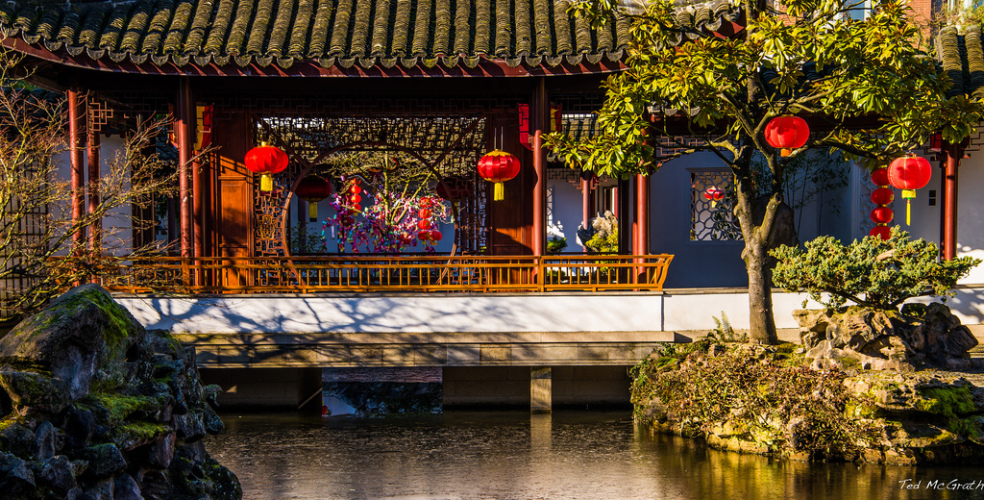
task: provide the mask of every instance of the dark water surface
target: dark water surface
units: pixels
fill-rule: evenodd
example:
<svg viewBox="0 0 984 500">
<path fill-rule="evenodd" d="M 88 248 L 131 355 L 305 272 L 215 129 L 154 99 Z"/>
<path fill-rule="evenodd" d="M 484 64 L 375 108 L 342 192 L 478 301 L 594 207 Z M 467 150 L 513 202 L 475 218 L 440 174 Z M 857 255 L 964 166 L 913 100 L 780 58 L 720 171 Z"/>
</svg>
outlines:
<svg viewBox="0 0 984 500">
<path fill-rule="evenodd" d="M 627 411 L 556 411 L 550 415 L 531 415 L 527 412 L 468 412 L 446 411 L 444 415 L 368 419 L 270 414 L 251 415 L 223 414 L 227 431 L 207 441 L 211 455 L 236 473 L 242 482 L 245 499 L 642 499 L 984 499 L 984 467 L 893 467 L 783 462 L 755 456 L 714 451 L 684 439 L 652 435 L 634 425 Z M 968 487 L 981 488 L 974 491 L 956 490 Z"/>
</svg>

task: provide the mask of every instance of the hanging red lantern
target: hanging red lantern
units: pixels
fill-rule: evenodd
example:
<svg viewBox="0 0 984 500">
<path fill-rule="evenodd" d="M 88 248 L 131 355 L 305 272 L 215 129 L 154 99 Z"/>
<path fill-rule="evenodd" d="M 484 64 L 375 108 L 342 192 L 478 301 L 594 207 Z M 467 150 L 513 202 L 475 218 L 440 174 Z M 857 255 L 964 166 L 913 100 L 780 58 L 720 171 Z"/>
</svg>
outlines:
<svg viewBox="0 0 984 500">
<path fill-rule="evenodd" d="M 295 192 L 298 197 L 308 203 L 309 218 L 312 223 L 318 220 L 318 208 L 317 203 L 331 196 L 332 188 L 330 182 L 323 178 L 315 175 L 308 175 L 301 180 Z"/>
<path fill-rule="evenodd" d="M 887 206 L 894 200 L 894 192 L 888 188 L 888 168 L 882 168 L 871 172 L 871 181 L 879 187 L 873 190 L 870 196 L 871 201 L 877 205 L 870 215 L 871 219 L 878 225 L 868 233 L 871 235 L 876 235 L 887 241 L 890 234 L 890 229 L 886 226 L 894 219 L 894 211 Z"/>
<path fill-rule="evenodd" d="M 877 236 L 887 241 L 891 235 L 891 229 L 887 226 L 883 225 L 879 225 L 872 228 L 869 233 L 870 236 Z"/>
<path fill-rule="evenodd" d="M 430 220 L 425 219 L 423 220 L 418 221 L 418 228 L 421 230 L 426 230 L 430 229 L 432 224 L 431 224 Z"/>
<path fill-rule="evenodd" d="M 350 203 L 354 205 L 359 205 L 362 199 L 361 195 L 357 194 L 351 194 L 349 198 Z"/>
<path fill-rule="evenodd" d="M 275 146 L 262 145 L 249 150 L 245 157 L 245 166 L 252 172 L 261 175 L 260 188 L 261 192 L 268 193 L 273 190 L 273 184 L 272 175 L 280 172 L 287 168 L 289 160 L 287 154 Z"/>
<path fill-rule="evenodd" d="M 434 242 L 439 242 L 443 237 L 442 233 L 440 231 L 436 230 L 431 230 L 431 240 Z"/>
<path fill-rule="evenodd" d="M 428 219 L 431 217 L 432 213 L 430 209 L 423 208 L 419 210 L 418 215 L 420 219 Z"/>
<path fill-rule="evenodd" d="M 810 131 L 806 121 L 799 117 L 795 116 L 781 116 L 772 119 L 766 126 L 765 131 L 765 137 L 770 146 L 781 149 L 781 156 L 786 157 L 790 155 L 791 150 L 799 148 L 805 144 L 809 137 Z"/>
<path fill-rule="evenodd" d="M 877 205 L 887 205 L 891 204 L 894 200 L 894 191 L 888 188 L 884 188 L 880 187 L 871 192 L 870 200 Z"/>
<path fill-rule="evenodd" d="M 886 186 L 890 185 L 888 175 L 888 170 L 887 166 L 882 168 L 878 169 L 871 172 L 871 180 L 875 185 L 882 186 Z"/>
<path fill-rule="evenodd" d="M 911 222 L 911 199 L 915 198 L 917 189 L 924 188 L 931 178 L 932 167 L 925 158 L 914 156 L 908 156 L 893 160 L 888 169 L 888 180 L 893 187 L 900 189 L 902 198 L 906 199 L 906 222 L 908 226 Z"/>
<path fill-rule="evenodd" d="M 870 219 L 877 224 L 886 224 L 892 221 L 894 217 L 894 212 L 891 208 L 884 206 L 880 206 L 871 211 Z"/>
<path fill-rule="evenodd" d="M 486 180 L 495 183 L 493 200 L 498 201 L 504 199 L 504 192 L 503 183 L 514 178 L 520 172 L 520 164 L 518 159 L 513 155 L 507 152 L 499 150 L 494 150 L 481 157 L 478 163 L 478 172 L 481 177 Z"/>
</svg>

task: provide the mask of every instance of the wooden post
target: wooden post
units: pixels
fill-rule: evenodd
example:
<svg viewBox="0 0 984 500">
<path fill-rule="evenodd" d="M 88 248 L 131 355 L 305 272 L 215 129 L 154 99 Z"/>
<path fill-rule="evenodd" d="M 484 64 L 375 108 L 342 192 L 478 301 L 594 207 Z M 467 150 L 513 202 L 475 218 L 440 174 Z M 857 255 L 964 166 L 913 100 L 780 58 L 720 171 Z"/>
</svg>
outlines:
<svg viewBox="0 0 984 500">
<path fill-rule="evenodd" d="M 204 192 L 204 177 L 202 173 L 204 166 L 201 162 L 196 160 L 192 163 L 193 209 L 193 244 L 195 257 L 203 257 L 204 255 Z"/>
<path fill-rule="evenodd" d="M 585 179 L 585 173 L 582 173 L 581 183 L 582 193 L 582 215 L 583 219 L 582 224 L 582 229 L 588 229 L 590 226 L 590 221 L 592 217 L 592 207 L 591 186 L 590 177 Z M 586 253 L 588 251 L 586 246 L 582 245 L 582 251 Z"/>
<path fill-rule="evenodd" d="M 88 142 L 87 147 L 88 192 L 87 213 L 91 215 L 95 213 L 100 203 L 100 185 L 101 171 L 100 148 L 100 135 L 90 120 L 87 129 Z M 94 219 L 88 230 L 89 247 L 93 258 L 100 254 L 101 240 L 101 220 Z M 91 113 L 91 109 L 87 109 L 87 114 Z"/>
<path fill-rule="evenodd" d="M 634 254 L 638 256 L 644 256 L 650 254 L 650 203 L 651 185 L 648 175 L 640 174 L 635 176 L 636 182 L 636 205 Z M 640 266 L 637 271 L 637 278 L 641 283 L 646 283 L 646 268 Z M 636 263 L 641 264 L 645 262 L 644 258 L 639 258 Z"/>
<path fill-rule="evenodd" d="M 531 128 L 534 129 L 533 144 L 534 169 L 536 180 L 533 191 L 533 240 L 532 248 L 534 256 L 540 256 L 545 253 L 546 225 L 546 153 L 542 146 L 542 134 L 549 131 L 549 104 L 546 91 L 545 78 L 540 77 L 536 83 L 531 110 Z"/>
<path fill-rule="evenodd" d="M 80 106 L 85 105 L 81 102 L 82 98 L 79 94 L 78 90 L 73 88 L 68 91 L 69 134 L 70 150 L 71 174 L 72 218 L 74 225 L 83 218 L 84 196 L 84 170 L 83 143 Z M 82 228 L 77 228 L 72 236 L 73 244 L 72 253 L 76 252 L 82 247 L 84 237 Z"/>
<path fill-rule="evenodd" d="M 192 195 L 191 176 L 189 171 L 192 167 L 194 128 L 194 106 L 189 77 L 180 77 L 175 109 L 176 117 L 174 127 L 178 146 L 180 237 L 180 255 L 185 258 L 192 257 L 193 250 Z"/>
<path fill-rule="evenodd" d="M 957 144 L 943 143 L 946 154 L 943 184 L 943 212 L 942 217 L 943 221 L 942 228 L 943 235 L 942 242 L 944 260 L 955 260 L 957 253 L 957 202 L 958 172 L 959 160 L 963 153 L 962 148 Z"/>
</svg>

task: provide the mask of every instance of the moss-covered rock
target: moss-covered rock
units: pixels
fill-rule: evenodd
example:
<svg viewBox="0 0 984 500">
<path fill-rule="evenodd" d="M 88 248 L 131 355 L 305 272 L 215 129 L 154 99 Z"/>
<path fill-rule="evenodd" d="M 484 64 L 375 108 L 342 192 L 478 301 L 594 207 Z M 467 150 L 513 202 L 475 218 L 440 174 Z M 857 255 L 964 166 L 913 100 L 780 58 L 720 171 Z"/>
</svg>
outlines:
<svg viewBox="0 0 984 500">
<path fill-rule="evenodd" d="M 860 371 L 816 370 L 808 366 L 809 360 L 781 348 L 741 344 L 727 347 L 705 341 L 683 346 L 672 345 L 656 350 L 636 368 L 632 394 L 637 417 L 659 431 L 697 438 L 716 448 L 802 459 L 845 460 L 905 464 L 962 461 L 972 457 L 984 457 L 984 390 L 962 379 L 949 379 L 936 372 L 909 373 Z"/>
<path fill-rule="evenodd" d="M 241 493 L 236 476 L 210 458 L 198 441 L 207 433 L 218 433 L 223 426 L 211 407 L 214 402 L 214 389 L 205 389 L 199 379 L 193 349 L 186 349 L 165 331 L 147 331 L 103 289 L 87 284 L 55 300 L 50 308 L 24 321 L 0 340 L 0 409 L 5 415 L 0 418 L 0 489 L 5 499 L 78 498 L 163 498 L 240 499 Z"/>
</svg>

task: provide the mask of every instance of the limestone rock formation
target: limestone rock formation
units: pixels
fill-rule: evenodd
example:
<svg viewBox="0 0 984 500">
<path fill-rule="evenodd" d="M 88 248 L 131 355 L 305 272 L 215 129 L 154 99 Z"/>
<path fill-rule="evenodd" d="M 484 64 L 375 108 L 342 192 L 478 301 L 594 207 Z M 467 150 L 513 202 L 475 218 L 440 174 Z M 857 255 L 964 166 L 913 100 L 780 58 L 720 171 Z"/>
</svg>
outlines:
<svg viewBox="0 0 984 500">
<path fill-rule="evenodd" d="M 800 337 L 814 368 L 860 368 L 864 369 L 910 371 L 924 367 L 934 367 L 955 370 L 979 369 L 983 367 L 980 360 L 971 359 L 967 351 L 977 345 L 977 341 L 968 328 L 943 304 L 933 303 L 928 305 L 916 304 L 908 305 L 900 312 L 858 307 L 849 307 L 834 311 L 820 310 L 800 310 L 793 313 L 800 326 Z"/>
<path fill-rule="evenodd" d="M 217 392 L 215 387 L 203 387 L 198 376 L 194 349 L 183 347 L 165 332 L 147 331 L 101 287 L 86 284 L 59 297 L 45 310 L 23 321 L 0 339 L 0 463 L 0 491 L 5 499 L 133 500 L 142 499 L 240 499 L 242 493 L 236 476 L 208 456 L 201 441 L 207 433 L 219 433 L 223 424 L 211 407 Z"/>
</svg>

